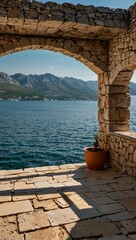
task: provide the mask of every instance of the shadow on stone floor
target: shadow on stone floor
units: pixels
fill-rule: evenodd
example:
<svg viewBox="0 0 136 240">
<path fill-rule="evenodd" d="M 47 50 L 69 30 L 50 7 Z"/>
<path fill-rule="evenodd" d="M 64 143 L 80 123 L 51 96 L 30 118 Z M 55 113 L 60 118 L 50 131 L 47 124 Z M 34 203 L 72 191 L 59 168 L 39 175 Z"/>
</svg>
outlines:
<svg viewBox="0 0 136 240">
<path fill-rule="evenodd" d="M 68 240 L 73 239 L 102 239 L 102 237 L 110 236 L 110 240 L 113 235 L 115 240 L 117 239 L 121 240 L 130 239 L 130 235 L 136 234 L 136 182 L 134 178 L 129 176 L 116 173 L 112 169 L 108 169 L 98 172 L 88 170 L 85 165 L 77 167 L 78 166 L 73 165 L 73 169 L 69 169 L 65 166 L 56 168 L 50 166 L 50 169 L 36 168 L 33 170 L 26 172 L 22 172 L 14 171 L 14 175 L 12 171 L 6 172 L 12 174 L 6 174 L 0 177 L 1 182 L 0 185 L 0 213 L 1 219 L 8 216 L 16 216 L 19 222 L 19 229 L 15 231 L 22 233 L 26 240 L 34 238 L 38 233 L 45 234 L 51 228 L 53 232 L 60 231 L 57 229 L 61 229 L 61 233 L 65 232 L 64 236 L 60 239 Z M 38 228 L 34 223 L 39 213 L 41 214 L 41 218 L 46 218 L 48 223 L 47 225 L 39 222 Z M 23 225 L 21 217 L 26 223 L 25 228 Z M 49 239 L 55 240 L 59 238 L 47 238 Z M 31 224 L 27 222 L 29 218 Z M 42 240 L 41 236 L 38 240 Z"/>
</svg>

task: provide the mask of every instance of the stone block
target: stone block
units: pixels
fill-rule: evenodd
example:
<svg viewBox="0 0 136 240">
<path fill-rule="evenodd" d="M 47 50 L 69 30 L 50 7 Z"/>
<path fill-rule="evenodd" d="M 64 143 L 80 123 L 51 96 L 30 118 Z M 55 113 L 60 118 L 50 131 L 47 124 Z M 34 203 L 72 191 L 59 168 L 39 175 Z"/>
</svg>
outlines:
<svg viewBox="0 0 136 240">
<path fill-rule="evenodd" d="M 52 199 L 59 198 L 62 196 L 58 193 L 56 193 L 58 192 L 53 190 L 55 189 L 51 188 L 47 190 L 46 189 L 41 191 L 37 191 L 36 194 L 39 200 Z"/>
<path fill-rule="evenodd" d="M 94 201 L 99 204 L 102 205 L 113 203 L 115 202 L 110 198 L 108 197 L 97 197 L 99 198 L 95 198 Z"/>
<path fill-rule="evenodd" d="M 133 156 L 133 162 L 136 163 L 136 151 L 135 149 Z"/>
<path fill-rule="evenodd" d="M 31 43 L 29 39 L 27 38 L 21 38 L 20 41 L 23 48 L 23 49 L 27 49 L 31 47 Z"/>
<path fill-rule="evenodd" d="M 122 166 L 126 166 L 126 162 L 127 163 L 124 157 L 122 156 L 119 157 L 119 162 Z"/>
<path fill-rule="evenodd" d="M 26 237 L 25 240 L 35 240 L 33 239 L 40 240 L 45 240 L 43 239 L 52 240 L 64 240 L 69 239 L 67 240 L 72 240 L 70 236 L 68 234 L 63 228 L 59 227 L 56 227 L 52 228 L 42 229 L 40 230 L 28 233 L 25 234 Z"/>
<path fill-rule="evenodd" d="M 136 197 L 133 197 L 132 193 L 131 195 L 128 195 L 131 197 L 120 200 L 120 203 L 126 207 L 128 211 L 132 212 L 136 212 Z M 136 192 L 134 195 L 136 196 Z"/>
<path fill-rule="evenodd" d="M 58 207 L 52 199 L 47 200 L 39 201 L 36 199 L 33 200 L 34 208 L 44 208 L 45 211 L 54 210 L 54 209 L 58 209 Z"/>
<path fill-rule="evenodd" d="M 25 212 L 33 211 L 33 208 L 30 201 L 28 200 L 24 200 L 26 201 L 13 202 L 9 202 L 0 204 L 0 216 L 6 216 Z"/>
<path fill-rule="evenodd" d="M 108 214 L 112 214 L 120 212 L 125 211 L 125 209 L 121 204 L 117 203 L 112 203 L 114 204 L 102 205 L 98 207 L 98 211 L 105 215 Z"/>
<path fill-rule="evenodd" d="M 0 240 L 24 240 L 24 239 L 23 235 L 18 233 L 17 226 L 16 217 L 14 216 L 9 216 L 11 217 L 1 218 L 0 219 Z"/>
<path fill-rule="evenodd" d="M 18 219 L 19 229 L 20 233 L 30 231 L 46 227 L 50 226 L 50 224 L 47 218 L 46 213 L 42 210 L 37 210 L 39 211 L 31 212 L 27 213 L 19 214 L 17 218 Z"/>
<path fill-rule="evenodd" d="M 56 200 L 55 198 L 55 203 L 61 208 L 65 208 L 69 207 L 69 205 L 64 198 L 57 198 Z"/>
<path fill-rule="evenodd" d="M 129 233 L 135 233 L 136 229 L 136 219 L 130 219 L 132 220 L 127 220 L 121 221 L 121 224 L 126 228 Z"/>
<path fill-rule="evenodd" d="M 75 222 L 79 220 L 79 218 L 74 212 L 71 208 L 64 208 L 66 209 L 61 209 L 49 211 L 46 213 L 49 220 L 51 224 L 51 226 L 56 226 L 63 225 L 67 223 Z"/>
<path fill-rule="evenodd" d="M 129 108 L 130 106 L 130 95 L 128 94 L 119 94 L 121 95 L 117 96 L 116 103 L 116 107 L 123 108 Z"/>
<path fill-rule="evenodd" d="M 133 153 L 134 149 L 134 146 L 132 145 L 130 145 L 128 151 L 129 153 Z M 125 147 L 124 143 L 123 144 Z M 128 145 L 128 144 L 127 143 L 127 145 Z"/>
<path fill-rule="evenodd" d="M 0 193 L 0 203 L 6 202 L 10 202 L 11 200 L 11 192 L 8 193 L 3 196 L 2 197 Z"/>
<path fill-rule="evenodd" d="M 127 211 L 123 211 L 125 212 L 122 212 L 110 215 L 105 216 L 109 221 L 113 222 L 117 222 L 130 219 L 133 219 L 134 217 L 132 214 Z"/>
<path fill-rule="evenodd" d="M 13 52 L 14 50 L 13 44 L 11 43 L 7 43 L 9 44 L 4 44 L 3 47 L 5 54 L 9 54 Z"/>
</svg>

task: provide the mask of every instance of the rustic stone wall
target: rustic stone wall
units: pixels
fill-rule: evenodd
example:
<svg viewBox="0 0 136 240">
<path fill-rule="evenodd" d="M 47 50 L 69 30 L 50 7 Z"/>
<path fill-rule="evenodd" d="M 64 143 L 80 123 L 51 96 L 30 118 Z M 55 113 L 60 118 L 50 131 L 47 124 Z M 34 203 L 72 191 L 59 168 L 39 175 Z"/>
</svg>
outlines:
<svg viewBox="0 0 136 240">
<path fill-rule="evenodd" d="M 37 1 L 21 0 L 0 0 L 0 32 L 3 33 L 13 34 L 30 35 L 30 34 L 34 35 L 62 37 L 90 39 L 90 38 L 97 39 L 107 40 L 119 34 L 125 30 L 123 29 L 128 29 L 128 16 L 129 14 L 127 10 L 117 9 L 111 9 L 102 7 L 86 6 L 78 4 L 76 5 L 65 3 L 61 5 L 53 2 L 48 2 L 43 4 Z"/>
<path fill-rule="evenodd" d="M 52 38 L 42 37 L 38 37 L 11 35 L 4 35 L 0 36 L 0 56 L 1 56 L 15 52 L 29 49 L 36 50 L 34 49 L 50 50 L 60 52 L 68 56 L 72 57 L 81 62 L 87 66 L 91 69 L 97 74 L 107 70 L 108 58 L 108 46 L 107 41 L 92 40 L 74 39 Z"/>
<path fill-rule="evenodd" d="M 132 75 L 131 71 L 135 70 L 136 66 L 136 4 L 131 8 L 130 9 L 130 18 L 129 29 L 123 33 L 120 34 L 109 41 L 109 64 L 108 68 L 110 81 L 110 84 L 114 84 L 119 85 L 124 85 L 128 84 L 130 80 Z"/>
<path fill-rule="evenodd" d="M 110 165 L 116 169 L 118 169 L 122 172 L 124 173 L 128 173 L 128 174 L 136 177 L 136 133 L 124 132 L 110 132 L 109 137 L 109 141 L 110 159 Z"/>
<path fill-rule="evenodd" d="M 136 176 L 136 134 L 130 132 L 130 98 L 129 85 L 133 72 L 136 67 L 136 4 L 129 9 L 130 13 L 130 22 L 129 29 L 123 33 L 120 34 L 109 41 L 109 59 L 108 70 L 107 74 L 105 73 L 99 74 L 99 128 L 100 146 L 109 149 L 110 155 L 110 165 L 115 168 L 123 172 L 126 172 L 130 175 Z M 120 133 L 116 133 L 117 130 Z"/>
</svg>

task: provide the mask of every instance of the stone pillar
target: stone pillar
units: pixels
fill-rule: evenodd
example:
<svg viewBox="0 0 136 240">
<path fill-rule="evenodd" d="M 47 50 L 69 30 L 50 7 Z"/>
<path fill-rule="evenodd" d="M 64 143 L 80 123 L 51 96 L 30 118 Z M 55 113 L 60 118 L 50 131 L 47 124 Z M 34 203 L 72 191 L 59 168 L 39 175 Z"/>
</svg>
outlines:
<svg viewBox="0 0 136 240">
<path fill-rule="evenodd" d="M 129 123 L 130 117 L 130 93 L 129 88 L 128 86 L 116 85 L 111 85 L 113 86 L 109 86 L 109 130 L 112 131 L 129 131 L 130 129 Z"/>
<path fill-rule="evenodd" d="M 104 148 L 108 148 L 108 144 L 109 126 L 109 97 L 108 93 L 109 91 L 109 87 L 108 74 L 106 73 L 102 73 L 98 75 L 98 112 L 99 130 L 99 141 L 100 147 Z"/>
<path fill-rule="evenodd" d="M 98 83 L 98 103 L 99 111 L 98 109 L 99 130 L 99 142 L 101 147 L 105 148 L 109 148 L 109 133 L 113 131 L 129 131 L 130 129 L 129 123 L 130 117 L 130 101 L 129 86 L 128 88 L 129 81 L 125 82 L 125 85 L 118 85 L 109 85 L 109 81 L 108 74 L 106 73 L 101 73 L 103 74 L 99 74 Z"/>
</svg>

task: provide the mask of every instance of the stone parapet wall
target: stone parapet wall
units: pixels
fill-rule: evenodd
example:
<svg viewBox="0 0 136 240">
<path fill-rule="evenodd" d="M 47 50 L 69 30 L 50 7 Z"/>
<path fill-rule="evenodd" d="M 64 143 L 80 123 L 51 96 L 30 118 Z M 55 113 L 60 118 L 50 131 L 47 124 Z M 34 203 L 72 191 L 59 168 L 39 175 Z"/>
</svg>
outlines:
<svg viewBox="0 0 136 240">
<path fill-rule="evenodd" d="M 136 177 L 136 133 L 128 132 L 110 132 L 109 137 L 109 141 L 110 159 L 110 165 L 114 168 L 121 171 L 122 172 Z"/>
<path fill-rule="evenodd" d="M 78 4 L 76 5 L 65 3 L 61 5 L 53 2 L 41 3 L 37 1 L 21 0 L 1 0 L 0 5 L 0 33 L 14 34 L 27 35 L 34 34 L 32 35 L 51 36 L 60 36 L 73 38 L 74 37 L 86 39 L 95 38 L 103 40 L 108 40 L 119 34 L 128 28 L 129 24 L 129 11 L 127 10 L 106 8 L 102 7 L 86 6 Z"/>
</svg>

